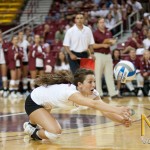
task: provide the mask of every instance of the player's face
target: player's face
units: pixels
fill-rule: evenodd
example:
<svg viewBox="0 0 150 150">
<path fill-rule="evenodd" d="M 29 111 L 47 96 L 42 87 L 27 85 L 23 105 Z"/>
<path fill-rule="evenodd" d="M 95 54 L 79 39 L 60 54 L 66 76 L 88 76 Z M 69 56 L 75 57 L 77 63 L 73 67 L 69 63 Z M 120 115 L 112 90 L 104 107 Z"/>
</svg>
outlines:
<svg viewBox="0 0 150 150">
<path fill-rule="evenodd" d="M 92 94 L 94 89 L 95 89 L 95 76 L 93 75 L 87 75 L 84 81 L 82 82 L 84 83 L 80 83 L 80 88 L 79 88 L 81 93 L 88 95 L 91 95 Z"/>
<path fill-rule="evenodd" d="M 75 19 L 75 23 L 78 25 L 82 25 L 84 23 L 84 19 L 83 15 L 77 15 Z"/>
</svg>

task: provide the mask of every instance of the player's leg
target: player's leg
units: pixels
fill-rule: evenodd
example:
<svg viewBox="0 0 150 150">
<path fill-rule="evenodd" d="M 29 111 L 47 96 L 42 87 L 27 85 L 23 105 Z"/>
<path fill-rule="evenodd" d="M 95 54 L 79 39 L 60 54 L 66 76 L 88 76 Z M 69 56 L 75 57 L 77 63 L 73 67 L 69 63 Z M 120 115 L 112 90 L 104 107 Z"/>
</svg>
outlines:
<svg viewBox="0 0 150 150">
<path fill-rule="evenodd" d="M 59 124 L 55 118 L 47 111 L 43 108 L 39 108 L 41 109 L 38 109 L 31 113 L 29 117 L 31 123 L 33 124 L 37 124 L 41 126 L 42 127 L 41 129 L 37 131 L 37 135 L 42 139 L 48 139 L 53 141 L 54 140 L 58 137 L 60 136 L 61 132 L 61 128 Z"/>
</svg>

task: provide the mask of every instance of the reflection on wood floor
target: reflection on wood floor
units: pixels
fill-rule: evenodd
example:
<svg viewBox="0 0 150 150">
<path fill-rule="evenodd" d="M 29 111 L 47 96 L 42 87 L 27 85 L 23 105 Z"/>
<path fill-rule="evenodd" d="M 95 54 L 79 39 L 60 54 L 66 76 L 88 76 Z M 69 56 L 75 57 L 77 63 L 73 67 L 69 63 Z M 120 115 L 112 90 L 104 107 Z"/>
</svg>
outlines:
<svg viewBox="0 0 150 150">
<path fill-rule="evenodd" d="M 57 109 L 53 110 L 53 114 L 58 121 L 61 125 L 63 129 L 63 133 L 60 139 L 58 139 L 54 144 L 46 140 L 41 142 L 31 140 L 28 136 L 24 134 L 22 126 L 23 123 L 28 120 L 28 118 L 24 111 L 24 100 L 13 103 L 6 99 L 0 99 L 0 149 L 3 150 L 34 150 L 34 149 L 38 150 L 42 149 L 43 150 L 74 150 L 78 149 L 87 150 L 95 150 L 99 149 L 110 150 L 114 149 L 123 150 L 136 149 L 142 150 L 140 149 L 145 149 L 150 150 L 150 130 L 148 126 L 149 125 L 145 125 L 146 130 L 146 134 L 142 142 L 141 137 L 141 114 L 145 114 L 149 120 L 150 112 L 150 97 L 128 97 L 121 99 L 111 100 L 111 101 L 106 98 L 103 100 L 106 102 L 111 104 L 109 105 L 124 105 L 134 109 L 136 115 L 132 116 L 133 122 L 132 126 L 129 128 L 125 128 L 122 124 L 115 123 L 110 120 L 106 118 L 99 112 L 92 109 L 79 110 L 75 110 L 74 107 L 69 107 L 65 110 Z M 144 144 L 146 141 L 147 138 L 147 143 Z"/>
</svg>

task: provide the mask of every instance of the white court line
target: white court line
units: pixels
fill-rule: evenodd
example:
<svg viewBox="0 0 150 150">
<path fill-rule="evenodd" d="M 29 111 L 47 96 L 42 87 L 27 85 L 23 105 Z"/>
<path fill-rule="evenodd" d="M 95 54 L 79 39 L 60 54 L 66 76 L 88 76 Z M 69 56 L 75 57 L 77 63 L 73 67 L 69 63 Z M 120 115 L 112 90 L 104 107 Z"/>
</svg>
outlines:
<svg viewBox="0 0 150 150">
<path fill-rule="evenodd" d="M 0 118 L 12 116 L 22 115 L 26 114 L 24 111 L 23 113 L 19 113 L 13 114 L 4 115 L 0 116 Z"/>
</svg>

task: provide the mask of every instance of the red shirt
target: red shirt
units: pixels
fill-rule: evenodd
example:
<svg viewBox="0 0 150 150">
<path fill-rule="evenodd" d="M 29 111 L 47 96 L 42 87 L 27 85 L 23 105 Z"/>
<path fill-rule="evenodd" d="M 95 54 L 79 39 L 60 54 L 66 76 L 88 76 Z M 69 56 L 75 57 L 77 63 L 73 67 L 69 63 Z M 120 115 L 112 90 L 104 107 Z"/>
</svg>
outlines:
<svg viewBox="0 0 150 150">
<path fill-rule="evenodd" d="M 147 72 L 148 74 L 149 77 L 150 75 L 150 61 L 149 59 L 147 65 L 145 61 L 145 60 L 142 59 L 140 65 L 141 74 L 143 75 L 143 73 Z"/>
<path fill-rule="evenodd" d="M 130 59 L 132 58 L 128 57 L 124 60 L 127 60 L 133 63 L 135 67 L 135 68 L 140 70 L 140 60 L 137 56 L 135 59 Z"/>
<path fill-rule="evenodd" d="M 112 33 L 106 29 L 105 30 L 104 34 L 103 32 L 101 32 L 98 28 L 94 33 L 94 37 L 95 43 L 100 44 L 102 44 L 105 39 L 112 38 Z M 103 53 L 108 54 L 110 53 L 110 48 L 100 48 L 98 49 L 94 49 L 95 52 Z"/>
</svg>

